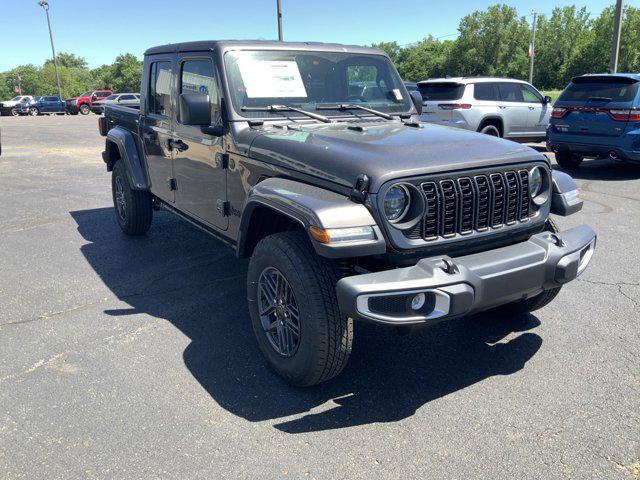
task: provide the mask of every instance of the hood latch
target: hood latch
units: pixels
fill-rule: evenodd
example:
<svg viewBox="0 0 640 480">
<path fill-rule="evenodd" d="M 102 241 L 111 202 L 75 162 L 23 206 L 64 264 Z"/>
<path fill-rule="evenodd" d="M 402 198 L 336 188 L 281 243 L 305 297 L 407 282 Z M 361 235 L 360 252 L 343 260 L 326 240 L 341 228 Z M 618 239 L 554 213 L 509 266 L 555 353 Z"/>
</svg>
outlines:
<svg viewBox="0 0 640 480">
<path fill-rule="evenodd" d="M 369 187 L 370 181 L 369 177 L 365 174 L 359 174 L 356 180 L 349 196 L 352 201 L 359 203 L 364 203 L 366 199 L 368 187 Z"/>
</svg>

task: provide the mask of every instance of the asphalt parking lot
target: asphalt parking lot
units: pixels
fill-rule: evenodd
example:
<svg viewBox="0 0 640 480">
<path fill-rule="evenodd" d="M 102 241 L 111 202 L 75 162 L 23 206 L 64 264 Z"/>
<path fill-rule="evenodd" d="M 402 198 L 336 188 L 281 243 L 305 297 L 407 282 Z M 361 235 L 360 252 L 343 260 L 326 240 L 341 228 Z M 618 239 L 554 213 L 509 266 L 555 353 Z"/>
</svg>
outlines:
<svg viewBox="0 0 640 480">
<path fill-rule="evenodd" d="M 587 222 L 599 233 L 598 249 L 587 272 L 565 288 L 552 304 L 532 315 L 514 318 L 487 314 L 443 323 L 406 337 L 385 328 L 357 324 L 354 351 L 345 373 L 330 382 L 308 390 L 291 389 L 265 367 L 252 334 L 245 301 L 245 262 L 236 261 L 230 249 L 166 212 L 157 213 L 147 238 L 128 238 L 118 229 L 111 206 L 110 179 L 100 156 L 104 140 L 97 134 L 97 116 L 0 118 L 3 145 L 0 172 L 0 479 L 138 478 L 278 478 L 627 479 L 640 478 L 640 168 L 603 160 L 586 162 L 575 175 L 586 203 L 582 213 L 558 221 L 563 228 Z"/>
</svg>

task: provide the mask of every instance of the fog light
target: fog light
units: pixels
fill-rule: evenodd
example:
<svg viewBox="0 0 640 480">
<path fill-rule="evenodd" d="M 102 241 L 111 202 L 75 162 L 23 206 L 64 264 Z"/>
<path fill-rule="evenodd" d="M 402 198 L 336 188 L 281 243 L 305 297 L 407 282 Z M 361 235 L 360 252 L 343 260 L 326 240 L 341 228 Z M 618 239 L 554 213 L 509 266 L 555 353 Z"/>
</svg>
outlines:
<svg viewBox="0 0 640 480">
<path fill-rule="evenodd" d="M 418 293 L 412 298 L 411 302 L 411 306 L 412 310 L 416 311 L 420 310 L 424 306 L 426 301 L 426 297 L 425 293 Z"/>
</svg>

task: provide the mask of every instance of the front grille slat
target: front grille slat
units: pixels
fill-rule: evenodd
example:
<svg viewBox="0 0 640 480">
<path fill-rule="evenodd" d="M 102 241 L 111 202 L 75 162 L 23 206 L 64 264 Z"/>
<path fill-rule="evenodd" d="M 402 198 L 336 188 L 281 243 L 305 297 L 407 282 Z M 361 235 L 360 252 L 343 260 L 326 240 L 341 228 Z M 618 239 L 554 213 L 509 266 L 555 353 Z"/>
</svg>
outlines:
<svg viewBox="0 0 640 480">
<path fill-rule="evenodd" d="M 408 233 L 409 238 L 416 239 L 421 237 L 427 241 L 433 241 L 439 238 L 447 238 L 511 226 L 521 222 L 529 221 L 533 212 L 530 206 L 528 172 L 525 168 L 495 172 L 481 173 L 471 176 L 464 176 L 427 181 L 421 184 L 425 202 L 425 213 L 421 222 Z"/>
</svg>

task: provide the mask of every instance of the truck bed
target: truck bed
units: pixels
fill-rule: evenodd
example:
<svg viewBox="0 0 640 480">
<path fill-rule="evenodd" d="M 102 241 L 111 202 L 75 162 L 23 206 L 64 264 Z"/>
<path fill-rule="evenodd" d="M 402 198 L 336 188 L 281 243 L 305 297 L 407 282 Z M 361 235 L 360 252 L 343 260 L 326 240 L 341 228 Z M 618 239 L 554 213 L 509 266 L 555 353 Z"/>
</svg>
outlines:
<svg viewBox="0 0 640 480">
<path fill-rule="evenodd" d="M 119 105 L 105 105 L 105 116 L 107 119 L 107 124 L 109 129 L 115 126 L 123 127 L 137 133 L 139 124 L 140 115 L 140 111 L 138 108 Z"/>
</svg>

